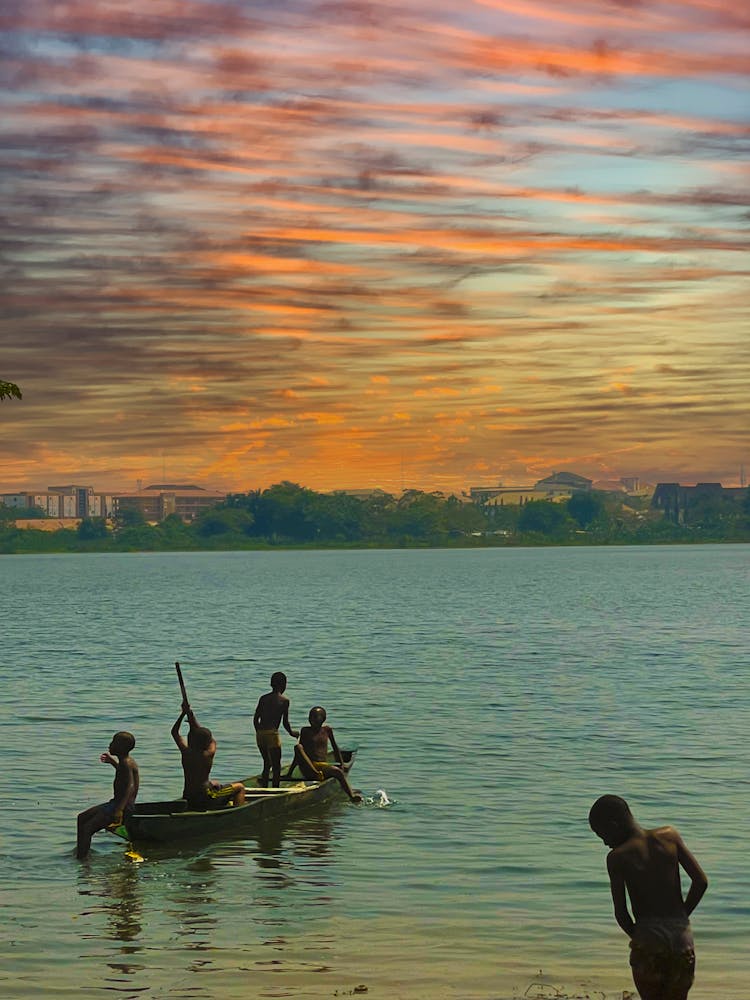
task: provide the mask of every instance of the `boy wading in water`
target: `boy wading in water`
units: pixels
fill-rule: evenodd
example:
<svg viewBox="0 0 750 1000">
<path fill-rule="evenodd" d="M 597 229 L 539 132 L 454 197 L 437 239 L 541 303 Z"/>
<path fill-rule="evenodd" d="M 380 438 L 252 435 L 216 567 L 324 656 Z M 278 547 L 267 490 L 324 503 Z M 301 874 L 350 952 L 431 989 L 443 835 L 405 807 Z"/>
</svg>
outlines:
<svg viewBox="0 0 750 1000">
<path fill-rule="evenodd" d="M 295 759 L 304 776 L 310 780 L 322 781 L 331 777 L 335 777 L 352 802 L 362 802 L 362 796 L 351 789 L 343 769 L 343 759 L 330 726 L 324 724 L 326 719 L 326 710 L 317 705 L 309 713 L 310 725 L 302 728 L 298 743 L 295 749 Z M 339 766 L 334 766 L 328 763 L 327 754 L 329 740 Z"/>
<path fill-rule="evenodd" d="M 114 735 L 107 751 L 100 756 L 100 761 L 109 764 L 115 768 L 112 797 L 108 802 L 91 807 L 77 816 L 77 839 L 76 856 L 81 859 L 88 854 L 93 834 L 100 830 L 113 826 L 119 826 L 123 820 L 123 815 L 132 809 L 139 789 L 139 772 L 137 762 L 129 755 L 135 744 L 135 739 L 131 733 L 121 730 Z"/>
<path fill-rule="evenodd" d="M 287 732 L 296 739 L 300 734 L 291 728 L 288 717 L 290 702 L 288 697 L 284 694 L 288 680 L 283 672 L 275 672 L 271 678 L 271 691 L 260 697 L 255 712 L 253 722 L 256 735 L 256 742 L 263 759 L 263 769 L 260 781 L 263 786 L 267 786 L 270 772 L 272 776 L 273 787 L 280 787 L 281 759 L 281 741 L 279 733 L 279 726 L 282 722 Z"/>
<path fill-rule="evenodd" d="M 635 820 L 625 799 L 606 794 L 595 802 L 589 813 L 589 822 L 593 831 L 611 850 L 606 858 L 616 921 L 630 938 L 630 962 L 634 982 L 642 1000 L 685 1000 L 694 981 L 695 957 L 689 916 L 702 898 L 708 883 L 704 872 L 675 829 L 669 826 L 645 830 Z M 687 896 L 683 901 L 680 878 L 681 866 L 692 881 Z M 628 910 L 626 892 L 633 912 L 632 918 Z"/>
</svg>

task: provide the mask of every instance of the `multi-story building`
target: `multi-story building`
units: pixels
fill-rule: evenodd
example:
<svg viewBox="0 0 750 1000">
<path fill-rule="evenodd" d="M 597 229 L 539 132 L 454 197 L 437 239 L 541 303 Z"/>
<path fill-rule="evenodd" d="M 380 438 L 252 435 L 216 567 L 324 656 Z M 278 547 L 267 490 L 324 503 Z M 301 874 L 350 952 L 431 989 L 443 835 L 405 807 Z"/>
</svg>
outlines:
<svg viewBox="0 0 750 1000">
<path fill-rule="evenodd" d="M 0 504 L 20 510 L 36 507 L 51 519 L 80 519 L 90 517 L 114 518 L 128 508 L 139 510 L 147 521 L 159 522 L 171 514 L 176 514 L 186 521 L 192 520 L 203 511 L 227 498 L 224 492 L 212 491 L 193 485 L 174 484 L 154 485 L 133 492 L 103 493 L 95 491 L 93 487 L 69 484 L 49 487 L 44 491 L 24 491 L 0 494 Z"/>
<path fill-rule="evenodd" d="M 44 491 L 26 491 L 0 494 L 0 504 L 17 509 L 38 508 L 49 517 L 55 518 L 112 517 L 114 510 L 114 495 L 95 492 L 93 487 L 70 484 L 61 486 L 50 486 Z"/>
<path fill-rule="evenodd" d="M 225 500 L 226 496 L 224 492 L 211 491 L 194 485 L 172 484 L 156 484 L 131 493 L 117 493 L 114 498 L 114 516 L 119 516 L 128 510 L 138 510 L 147 522 L 160 522 L 171 514 L 176 514 L 185 521 L 191 521 L 202 512 Z"/>
</svg>

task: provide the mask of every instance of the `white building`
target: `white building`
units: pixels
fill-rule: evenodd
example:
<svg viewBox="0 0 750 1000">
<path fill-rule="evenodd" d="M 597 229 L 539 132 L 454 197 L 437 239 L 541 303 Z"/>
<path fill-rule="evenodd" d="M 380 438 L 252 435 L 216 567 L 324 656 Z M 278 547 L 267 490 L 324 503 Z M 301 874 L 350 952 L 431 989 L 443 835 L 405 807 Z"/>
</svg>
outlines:
<svg viewBox="0 0 750 1000">
<path fill-rule="evenodd" d="M 79 486 L 71 484 L 62 486 L 51 486 L 45 491 L 27 491 L 15 493 L 0 493 L 0 503 L 15 509 L 38 508 L 49 517 L 55 518 L 112 517 L 114 510 L 114 497 L 110 494 L 96 493 L 91 486 Z"/>
</svg>

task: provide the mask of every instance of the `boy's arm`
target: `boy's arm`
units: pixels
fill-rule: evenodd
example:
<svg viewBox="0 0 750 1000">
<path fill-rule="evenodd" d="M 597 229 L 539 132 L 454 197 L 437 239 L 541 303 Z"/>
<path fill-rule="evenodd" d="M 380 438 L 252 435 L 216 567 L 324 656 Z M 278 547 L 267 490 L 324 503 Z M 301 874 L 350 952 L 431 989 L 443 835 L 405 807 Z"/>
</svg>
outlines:
<svg viewBox="0 0 750 1000">
<path fill-rule="evenodd" d="M 691 885 L 684 903 L 687 916 L 691 914 L 700 901 L 708 886 L 708 880 L 699 863 L 684 843 L 680 835 L 675 830 L 675 838 L 678 854 L 678 860 L 680 864 L 691 879 Z"/>
<path fill-rule="evenodd" d="M 625 881 L 620 865 L 612 852 L 607 857 L 607 866 L 614 909 L 615 918 L 619 926 L 631 938 L 635 925 L 627 907 Z"/>
<path fill-rule="evenodd" d="M 328 731 L 328 735 L 334 754 L 334 756 L 338 764 L 343 768 L 343 759 L 341 753 L 334 736 L 333 730 L 329 727 L 327 727 Z"/>
<path fill-rule="evenodd" d="M 259 700 L 254 713 L 253 722 L 254 729 L 257 731 L 260 729 L 261 711 L 262 703 L 262 698 Z"/>
<path fill-rule="evenodd" d="M 307 753 L 302 744 L 300 734 L 300 738 L 295 746 L 295 752 L 314 772 L 318 772 L 318 769 Z"/>
<path fill-rule="evenodd" d="M 171 730 L 171 734 L 174 741 L 180 750 L 187 749 L 187 744 L 179 731 L 183 720 L 187 714 L 183 707 L 180 715 L 174 724 Z"/>
<path fill-rule="evenodd" d="M 288 715 L 289 711 L 289 701 L 287 701 L 283 711 L 282 721 L 285 729 L 293 738 L 298 738 L 299 732 L 293 729 L 290 724 Z"/>
</svg>

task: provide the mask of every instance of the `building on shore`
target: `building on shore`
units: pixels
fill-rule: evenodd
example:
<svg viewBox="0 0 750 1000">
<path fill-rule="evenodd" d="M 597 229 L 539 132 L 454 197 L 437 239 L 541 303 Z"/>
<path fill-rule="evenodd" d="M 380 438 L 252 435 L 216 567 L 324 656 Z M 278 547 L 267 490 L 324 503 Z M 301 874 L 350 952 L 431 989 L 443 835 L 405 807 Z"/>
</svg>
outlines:
<svg viewBox="0 0 750 1000">
<path fill-rule="evenodd" d="M 331 491 L 331 495 L 336 496 L 348 496 L 361 501 L 364 501 L 381 498 L 386 498 L 391 495 L 380 488 L 339 488 Z"/>
<path fill-rule="evenodd" d="M 512 486 L 472 487 L 469 492 L 469 499 L 476 503 L 488 506 L 521 506 L 531 501 L 540 500 L 562 501 L 568 499 L 575 493 L 587 493 L 593 491 L 635 497 L 649 497 L 654 489 L 652 485 L 644 483 L 636 476 L 623 477 L 616 480 L 602 480 L 595 482 L 585 477 L 569 472 L 560 472 L 538 481 L 532 486 Z"/>
<path fill-rule="evenodd" d="M 48 517 L 62 519 L 93 517 L 112 518 L 114 511 L 114 494 L 96 492 L 93 487 L 69 484 L 58 486 L 49 486 L 43 491 L 24 491 L 0 494 L 0 502 L 8 507 L 18 509 L 38 508 Z"/>
<path fill-rule="evenodd" d="M 172 484 L 158 484 L 131 492 L 98 493 L 92 486 L 69 485 L 50 486 L 44 491 L 25 490 L 13 493 L 0 493 L 0 504 L 22 511 L 31 508 L 39 510 L 48 518 L 67 521 L 89 517 L 116 518 L 126 510 L 138 510 L 147 522 L 160 522 L 171 514 L 176 514 L 185 521 L 190 521 L 203 511 L 225 500 L 227 493 L 208 490 L 194 485 Z"/>
<path fill-rule="evenodd" d="M 690 486 L 684 486 L 678 483 L 657 483 L 651 502 L 651 507 L 662 512 L 666 518 L 676 523 L 685 523 L 688 507 L 699 501 L 743 500 L 747 493 L 747 487 L 725 487 L 719 482 L 701 483 Z"/>
<path fill-rule="evenodd" d="M 592 487 L 592 480 L 574 473 L 560 472 L 544 478 L 529 486 L 516 486 L 470 487 L 469 496 L 474 503 L 491 506 L 522 505 L 533 500 L 558 500 L 567 499 L 575 492 L 589 492 Z"/>
<path fill-rule="evenodd" d="M 130 493 L 117 493 L 114 498 L 114 516 L 119 517 L 127 511 L 138 511 L 149 522 L 160 522 L 170 515 L 175 514 L 185 521 L 191 521 L 204 511 L 226 500 L 226 493 L 207 490 L 199 486 L 180 484 L 156 484 Z"/>
</svg>

